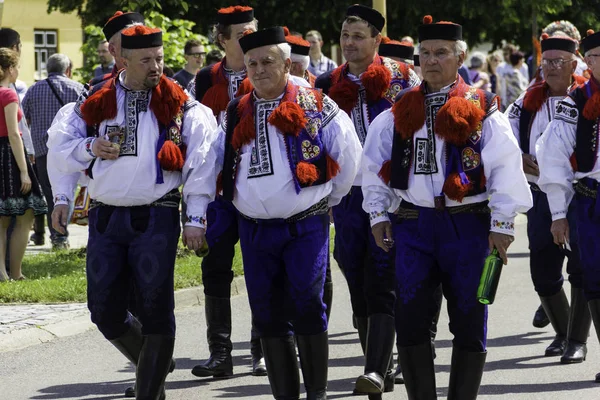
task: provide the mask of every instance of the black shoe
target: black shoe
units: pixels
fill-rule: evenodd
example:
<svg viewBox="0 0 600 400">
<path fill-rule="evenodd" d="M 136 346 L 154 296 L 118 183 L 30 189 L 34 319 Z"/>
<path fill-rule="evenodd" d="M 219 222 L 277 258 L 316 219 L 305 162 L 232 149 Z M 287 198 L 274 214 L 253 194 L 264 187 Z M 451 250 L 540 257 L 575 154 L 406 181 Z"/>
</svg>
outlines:
<svg viewBox="0 0 600 400">
<path fill-rule="evenodd" d="M 192 368 L 192 374 L 199 377 L 229 378 L 233 376 L 233 366 L 231 354 L 232 349 L 231 336 L 231 304 L 229 298 L 218 298 L 210 296 L 205 296 L 205 310 L 207 325 L 207 337 L 210 353 L 209 359 Z"/>
<path fill-rule="evenodd" d="M 383 393 L 385 388 L 386 376 L 393 375 L 392 371 L 388 374 L 394 344 L 395 332 L 395 326 L 394 317 L 386 314 L 373 314 L 368 319 L 368 328 L 365 370 L 364 374 L 358 377 L 355 386 L 355 393 L 362 393 L 371 394 Z M 393 385 L 388 384 L 388 390 L 393 390 Z"/>
<path fill-rule="evenodd" d="M 453 347 L 451 367 L 450 380 L 448 391 L 448 400 L 476 400 L 481 382 L 487 354 L 486 352 L 469 352 Z"/>
<path fill-rule="evenodd" d="M 567 347 L 567 341 L 566 337 L 556 336 L 550 345 L 546 348 L 545 353 L 545 357 L 552 357 L 561 356 L 564 354 Z"/>
<path fill-rule="evenodd" d="M 144 339 L 144 344 L 139 359 L 136 371 L 136 383 L 135 387 L 136 395 L 136 400 L 153 400 L 165 398 L 164 387 L 164 382 L 172 364 L 172 360 L 175 338 L 163 335 L 147 335 Z"/>
<path fill-rule="evenodd" d="M 45 239 L 44 235 L 33 233 L 30 237 L 30 241 L 36 246 L 41 246 L 45 244 Z"/>
<path fill-rule="evenodd" d="M 571 287 L 571 302 L 568 333 L 568 343 L 561 360 L 562 364 L 582 363 L 586 358 L 587 350 L 586 344 L 591 325 L 591 317 L 587 302 L 584 296 L 583 289 L 575 288 Z"/>
<path fill-rule="evenodd" d="M 252 376 L 266 376 L 267 374 L 266 366 L 264 358 L 261 344 L 260 337 L 257 330 L 252 323 L 251 338 L 251 346 L 250 350 L 252 359 Z"/>
<path fill-rule="evenodd" d="M 536 311 L 532 323 L 534 327 L 539 328 L 543 328 L 549 325 L 550 321 L 546 314 L 542 305 L 540 305 Z"/>
<path fill-rule="evenodd" d="M 394 373 L 395 379 L 395 384 L 404 384 L 404 379 L 402 375 L 402 371 L 400 363 L 399 356 L 397 358 L 397 365 L 396 369 Z"/>
<path fill-rule="evenodd" d="M 328 332 L 326 331 L 316 335 L 301 335 L 297 336 L 298 353 L 300 360 L 301 368 L 308 400 L 327 400 L 328 355 Z"/>
<path fill-rule="evenodd" d="M 437 400 L 437 395 L 436 386 L 434 365 L 432 357 L 431 343 L 428 339 L 427 342 L 420 345 L 398 348 L 400 362 L 407 394 L 409 400 Z"/>
<path fill-rule="evenodd" d="M 124 397 L 129 398 L 135 398 L 136 394 L 135 387 L 135 385 L 131 387 L 129 387 L 125 390 Z M 171 373 L 175 370 L 176 364 L 175 360 L 173 358 L 171 361 L 171 367 L 170 365 L 169 373 Z"/>
<path fill-rule="evenodd" d="M 300 395 L 300 387 L 299 372 L 294 339 L 293 335 L 285 337 L 277 337 L 261 338 L 261 342 L 273 397 L 276 399 L 289 400 L 298 400 Z"/>
<path fill-rule="evenodd" d="M 597 373 L 595 377 L 595 381 L 596 383 L 600 383 L 600 373 Z"/>
<path fill-rule="evenodd" d="M 552 296 L 540 297 L 541 303 L 546 315 L 550 322 L 556 334 L 556 336 L 552 343 L 545 349 L 545 356 L 559 356 L 564 353 L 566 346 L 566 340 L 568 332 L 569 320 L 569 304 L 565 293 L 562 288 L 559 292 Z"/>
</svg>

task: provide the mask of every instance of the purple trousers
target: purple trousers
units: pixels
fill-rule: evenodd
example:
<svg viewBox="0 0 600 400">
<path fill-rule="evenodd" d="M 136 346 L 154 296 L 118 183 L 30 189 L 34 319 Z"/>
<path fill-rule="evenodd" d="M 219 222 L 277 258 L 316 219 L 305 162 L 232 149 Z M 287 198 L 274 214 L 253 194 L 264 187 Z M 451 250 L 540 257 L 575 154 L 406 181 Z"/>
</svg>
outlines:
<svg viewBox="0 0 600 400">
<path fill-rule="evenodd" d="M 398 218 L 394 225 L 394 233 L 396 252 L 396 267 L 398 303 L 396 308 L 397 340 L 400 347 L 414 346 L 430 341 L 430 330 L 433 319 L 439 307 L 435 294 L 441 283 L 446 300 L 450 319 L 449 329 L 454 336 L 453 345 L 466 351 L 481 352 L 486 349 L 487 307 L 477 301 L 476 295 L 485 259 L 489 253 L 488 240 L 490 221 L 490 214 L 466 213 L 451 214 L 447 211 L 411 206 L 419 212 L 418 219 L 408 219 Z"/>
<path fill-rule="evenodd" d="M 577 203 L 577 224 L 579 240 L 579 247 L 583 272 L 583 286 L 585 295 L 588 301 L 600 299 L 600 202 L 593 198 L 582 195 L 577 192 L 575 200 Z M 589 179 L 585 179 L 579 182 L 593 189 L 597 191 L 598 187 L 597 181 Z"/>
<path fill-rule="evenodd" d="M 293 335 L 314 335 L 327 331 L 327 320 L 325 312 L 325 305 L 322 301 L 329 247 L 329 216 L 325 214 L 308 217 L 294 223 L 290 223 L 280 219 L 260 220 L 250 220 L 242 216 L 239 219 L 239 231 L 247 290 L 255 325 L 260 333 L 260 337 L 279 337 Z"/>
<path fill-rule="evenodd" d="M 143 326 L 142 331 L 143 335 L 156 334 L 175 337 L 174 296 L 173 279 L 175 260 L 180 231 L 179 212 L 177 208 L 165 207 L 122 207 L 100 206 L 89 211 L 89 236 L 87 250 L 87 283 L 88 307 L 91 313 L 91 319 L 108 340 L 117 339 L 129 329 L 128 297 L 132 280 L 136 288 L 137 316 Z"/>
</svg>

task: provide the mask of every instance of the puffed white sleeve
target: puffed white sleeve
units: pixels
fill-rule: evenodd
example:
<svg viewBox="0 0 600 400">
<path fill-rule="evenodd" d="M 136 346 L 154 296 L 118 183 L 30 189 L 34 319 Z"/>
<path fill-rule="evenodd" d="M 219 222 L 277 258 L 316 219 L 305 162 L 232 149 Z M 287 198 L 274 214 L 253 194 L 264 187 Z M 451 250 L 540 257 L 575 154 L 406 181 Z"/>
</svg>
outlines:
<svg viewBox="0 0 600 400">
<path fill-rule="evenodd" d="M 393 189 L 380 177 L 380 172 L 384 163 L 391 162 L 392 149 L 394 129 L 394 118 L 391 109 L 383 112 L 373 120 L 369 128 L 363 151 L 361 167 L 362 174 L 363 208 L 369 215 L 371 227 L 380 222 L 389 221 L 388 212 L 394 212 L 400 204 L 400 198 L 395 194 Z"/>
<path fill-rule="evenodd" d="M 555 119 L 551 121 L 536 144 L 536 152 L 540 170 L 540 177 L 538 183 L 543 192 L 547 194 L 549 205 L 553 220 L 566 218 L 568 207 L 574 195 L 572 183 L 574 179 L 574 173 L 570 162 L 570 158 L 574 151 L 576 140 L 576 134 L 578 111 L 572 99 L 566 98 L 559 103 L 555 114 Z"/>
<path fill-rule="evenodd" d="M 506 116 L 498 111 L 494 111 L 483 121 L 482 148 L 482 162 L 485 174 L 491 212 L 491 231 L 514 236 L 514 219 L 518 213 L 523 213 L 532 207 L 532 198 L 530 189 L 523 170 L 521 151 Z"/>
<path fill-rule="evenodd" d="M 524 97 L 524 92 L 517 100 L 508 107 L 504 114 L 508 119 L 513 133 L 517 141 L 521 140 L 520 139 L 520 119 L 523 101 Z"/>
<path fill-rule="evenodd" d="M 337 175 L 331 179 L 333 187 L 328 200 L 328 205 L 332 207 L 339 204 L 341 200 L 350 190 L 354 181 L 360 166 L 361 152 L 361 146 L 353 124 L 349 117 L 345 112 L 341 112 L 336 104 L 329 97 L 324 96 L 324 105 L 331 110 L 329 115 L 324 117 L 324 126 L 322 130 L 324 144 L 328 154 L 332 159 L 336 161 L 339 167 L 339 171 Z"/>
<path fill-rule="evenodd" d="M 187 147 L 186 158 L 182 172 L 183 182 L 183 191 L 184 199 L 187 205 L 187 219 L 185 225 L 206 228 L 206 210 L 209 203 L 215 199 L 217 177 L 222 168 L 224 153 L 224 134 L 221 129 L 217 129 L 217 124 L 211 110 L 194 100 L 189 109 L 185 112 L 182 130 L 183 140 Z"/>
<path fill-rule="evenodd" d="M 48 161 L 54 160 L 52 163 L 54 168 L 60 173 L 65 174 L 69 174 L 82 171 L 88 168 L 91 161 L 96 157 L 92 150 L 93 143 L 95 138 L 87 138 L 87 133 L 86 124 L 79 114 L 76 109 L 78 103 L 70 103 L 61 108 L 48 132 Z"/>
</svg>

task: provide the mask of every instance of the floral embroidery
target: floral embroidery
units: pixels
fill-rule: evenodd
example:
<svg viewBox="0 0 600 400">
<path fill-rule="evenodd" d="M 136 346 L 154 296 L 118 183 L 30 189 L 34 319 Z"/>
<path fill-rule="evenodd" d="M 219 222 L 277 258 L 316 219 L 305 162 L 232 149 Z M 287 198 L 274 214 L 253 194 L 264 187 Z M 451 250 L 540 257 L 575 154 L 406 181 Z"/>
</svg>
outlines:
<svg viewBox="0 0 600 400">
<path fill-rule="evenodd" d="M 206 218 L 198 216 L 190 215 L 188 215 L 187 218 L 186 223 L 190 223 L 199 225 L 204 226 L 206 226 Z"/>
<path fill-rule="evenodd" d="M 464 170 L 467 171 L 472 170 L 476 168 L 480 165 L 481 158 L 479 154 L 473 149 L 468 147 L 463 150 L 462 155 L 462 161 Z"/>
<path fill-rule="evenodd" d="M 85 140 L 85 149 L 86 151 L 90 156 L 95 158 L 96 156 L 93 151 L 92 149 L 95 138 L 91 137 Z"/>
<path fill-rule="evenodd" d="M 387 217 L 387 212 L 385 211 L 371 211 L 370 214 L 370 220 L 374 220 L 379 218 L 382 217 Z"/>
<path fill-rule="evenodd" d="M 319 146 L 315 145 L 313 145 L 309 140 L 305 140 L 303 141 L 302 142 L 302 155 L 304 160 L 310 160 L 315 158 L 319 155 L 321 150 L 320 150 Z"/>
<path fill-rule="evenodd" d="M 492 222 L 492 227 L 499 229 L 508 230 L 514 230 L 514 222 L 498 221 L 500 220 L 494 219 Z"/>
</svg>

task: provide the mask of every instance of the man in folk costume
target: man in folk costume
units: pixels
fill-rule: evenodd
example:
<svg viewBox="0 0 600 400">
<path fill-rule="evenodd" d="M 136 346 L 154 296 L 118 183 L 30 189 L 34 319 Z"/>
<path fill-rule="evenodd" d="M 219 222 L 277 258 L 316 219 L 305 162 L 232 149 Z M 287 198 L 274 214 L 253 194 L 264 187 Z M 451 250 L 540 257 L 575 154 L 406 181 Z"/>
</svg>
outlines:
<svg viewBox="0 0 600 400">
<path fill-rule="evenodd" d="M 363 197 L 361 189 L 362 179 L 359 171 L 351 190 L 333 210 L 333 215 L 336 233 L 334 255 L 348 283 L 353 311 L 363 351 L 366 355 L 365 374 L 356 380 L 355 393 L 380 394 L 384 391 L 392 391 L 394 386 L 394 375 L 390 365 L 394 339 L 394 309 L 395 301 L 394 268 L 387 253 L 378 248 L 370 231 L 369 216 L 362 208 Z M 353 121 L 359 139 L 362 145 L 367 135 L 367 130 L 372 120 L 383 111 L 391 107 L 397 94 L 402 90 L 419 84 L 419 80 L 407 64 L 381 57 L 376 53 L 381 41 L 381 31 L 385 24 L 385 19 L 377 10 L 361 5 L 355 5 L 348 8 L 341 32 L 340 44 L 347 63 L 318 77 L 315 87 L 323 89 Z"/>
<path fill-rule="evenodd" d="M 315 87 L 316 76 L 309 72 L 308 68 L 310 64 L 310 58 L 309 56 L 311 43 L 301 38 L 301 37 L 290 35 L 288 27 L 284 27 L 287 42 L 291 48 L 291 56 L 292 64 L 290 72 L 291 75 L 305 79 L 309 83 L 311 87 Z"/>
<path fill-rule="evenodd" d="M 364 208 L 370 215 L 373 234 L 378 245 L 387 252 L 395 248 L 396 279 L 399 302 L 396 317 L 401 366 L 409 399 L 428 400 L 437 398 L 434 365 L 431 353 L 430 327 L 437 309 L 434 293 L 441 283 L 447 300 L 451 331 L 454 336 L 448 400 L 471 400 L 477 397 L 486 357 L 487 308 L 475 299 L 485 258 L 495 247 L 506 264 L 506 251 L 513 239 L 515 216 L 531 207 L 532 199 L 522 168 L 520 152 L 507 118 L 499 112 L 496 95 L 467 86 L 458 74 L 458 68 L 464 62 L 466 44 L 462 40 L 462 26 L 448 22 L 432 23 L 432 17 L 427 15 L 419 29 L 420 57 L 424 80 L 420 86 L 401 92 L 392 109 L 384 112 L 372 123 L 364 149 L 362 168 L 363 178 Z M 393 226 L 387 214 L 396 210 L 396 219 Z"/>
<path fill-rule="evenodd" d="M 573 196 L 576 204 L 576 219 L 581 266 L 583 270 L 583 289 L 597 334 L 600 339 L 600 275 L 598 271 L 598 245 L 600 238 L 600 212 L 598 207 L 597 194 L 600 177 L 600 167 L 597 161 L 598 149 L 598 123 L 600 116 L 600 85 L 596 77 L 600 75 L 600 34 L 589 30 L 586 37 L 581 41 L 586 63 L 590 67 L 591 77 L 589 81 L 573 90 L 568 97 L 559 102 L 554 117 L 537 143 L 537 152 L 540 174 L 538 185 L 547 196 L 552 219 L 551 231 L 555 244 L 568 249 L 573 226 L 569 220 L 569 207 Z M 600 372 L 596 377 L 596 382 L 600 382 Z"/>
<path fill-rule="evenodd" d="M 542 55 L 541 62 L 544 80 L 532 86 L 506 110 L 512 129 L 521 147 L 524 171 L 531 187 L 534 205 L 528 212 L 528 230 L 531 274 L 535 289 L 539 296 L 556 334 L 555 340 L 545 350 L 545 356 L 561 356 L 562 364 L 583 362 L 587 352 L 586 344 L 591 322 L 591 318 L 583 292 L 583 273 L 580 265 L 576 221 L 575 201 L 568 206 L 568 215 L 571 251 L 565 251 L 553 241 L 551 230 L 552 218 L 546 194 L 539 189 L 538 182 L 540 172 L 536 159 L 536 143 L 548 125 L 555 117 L 558 103 L 579 84 L 585 82 L 585 78 L 574 76 L 577 63 L 575 59 L 578 45 L 573 39 L 560 37 L 550 38 L 545 33 L 541 40 Z M 571 284 L 571 307 L 563 289 L 563 281 L 562 268 L 565 255 L 568 257 L 567 270 Z"/>
<path fill-rule="evenodd" d="M 220 167 L 218 154 L 214 145 L 216 137 L 216 122 L 209 109 L 188 98 L 185 91 L 162 74 L 163 64 L 162 31 L 136 25 L 120 33 L 125 70 L 93 92 L 81 106 L 70 104 L 63 117 L 54 124 L 49 135 L 49 152 L 59 155 L 63 160 L 53 168 L 66 175 L 87 169 L 90 179 L 89 190 L 93 201 L 89 215 L 89 237 L 87 251 L 88 304 L 92 319 L 104 336 L 136 366 L 136 399 L 164 399 L 164 381 L 171 365 L 175 336 L 173 273 L 180 230 L 179 214 L 180 184 L 184 185 L 183 192 L 188 205 L 187 220 L 183 232 L 183 243 L 193 250 L 199 249 L 204 242 L 206 208 L 216 191 L 216 174 Z M 136 284 L 139 323 L 127 310 L 130 280 Z"/>
<path fill-rule="evenodd" d="M 412 66 L 414 54 L 414 48 L 413 44 L 407 41 L 399 41 L 393 40 L 388 37 L 382 37 L 382 40 L 378 50 L 378 54 L 382 57 L 386 57 L 391 59 L 395 61 L 406 63 Z"/>
<path fill-rule="evenodd" d="M 272 391 L 274 399 L 299 400 L 299 374 L 295 348 L 297 343 L 308 400 L 326 399 L 328 353 L 327 320 L 323 295 L 329 248 L 329 207 L 336 205 L 349 189 L 357 171 L 360 157 L 360 146 L 350 120 L 333 101 L 316 90 L 295 85 L 289 78 L 290 50 L 281 27 L 275 27 L 248 34 L 240 39 L 249 78 L 255 88 L 253 92 L 231 102 L 220 128 L 226 132 L 224 163 L 220 181 L 225 199 L 232 201 L 239 213 L 239 229 L 245 276 L 253 318 L 260 335 Z"/>
</svg>

